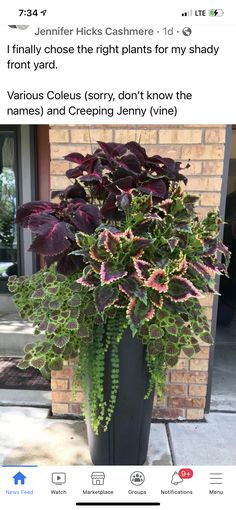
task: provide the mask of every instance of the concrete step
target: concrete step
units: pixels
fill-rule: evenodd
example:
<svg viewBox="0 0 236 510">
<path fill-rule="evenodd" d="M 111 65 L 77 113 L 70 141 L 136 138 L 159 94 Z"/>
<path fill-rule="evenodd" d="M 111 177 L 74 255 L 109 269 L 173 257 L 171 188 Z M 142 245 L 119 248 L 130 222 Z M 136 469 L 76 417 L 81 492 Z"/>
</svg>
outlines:
<svg viewBox="0 0 236 510">
<path fill-rule="evenodd" d="M 0 315 L 0 356 L 14 356 L 19 357 L 23 356 L 24 352 L 24 346 L 29 343 L 33 343 L 43 337 L 39 336 L 35 336 L 33 333 L 34 330 L 31 325 L 21 320 L 16 312 L 13 313 L 3 314 Z"/>
<path fill-rule="evenodd" d="M 27 390 L 4 389 L 0 389 L 0 410 L 2 406 L 22 406 L 38 408 L 47 408 L 47 409 L 51 407 L 51 391 Z"/>
</svg>

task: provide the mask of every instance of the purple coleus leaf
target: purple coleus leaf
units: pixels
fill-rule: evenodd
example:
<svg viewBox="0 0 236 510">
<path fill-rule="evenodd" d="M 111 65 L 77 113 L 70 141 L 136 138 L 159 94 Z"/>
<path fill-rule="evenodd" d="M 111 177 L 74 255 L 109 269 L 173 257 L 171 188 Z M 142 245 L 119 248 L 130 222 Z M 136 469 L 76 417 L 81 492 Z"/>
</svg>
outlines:
<svg viewBox="0 0 236 510">
<path fill-rule="evenodd" d="M 147 155 L 145 149 L 138 143 L 134 141 L 133 141 L 126 143 L 126 146 L 136 157 L 139 161 L 141 165 L 143 165 L 147 159 Z"/>
<path fill-rule="evenodd" d="M 134 174 L 140 174 L 141 172 L 141 166 L 139 161 L 134 154 L 130 153 L 123 156 L 118 160 L 118 165 L 116 165 L 120 168 L 124 168 L 130 171 Z"/>
<path fill-rule="evenodd" d="M 79 178 L 80 182 L 84 182 L 89 184 L 90 183 L 101 183 L 102 181 L 102 177 L 101 173 L 95 172 L 92 173 L 87 175 L 83 175 L 83 176 Z"/>
<path fill-rule="evenodd" d="M 122 156 L 127 150 L 126 146 L 124 144 L 114 143 L 113 142 L 107 143 L 101 141 L 97 141 L 97 143 L 101 148 L 105 154 L 113 157 L 118 156 Z"/>
<path fill-rule="evenodd" d="M 94 294 L 94 299 L 96 307 L 99 313 L 102 314 L 106 308 L 110 307 L 114 304 L 118 297 L 118 290 L 113 287 L 109 287 L 99 286 L 95 289 Z"/>
<path fill-rule="evenodd" d="M 104 285 L 108 285 L 115 281 L 116 281 L 123 278 L 127 275 L 127 271 L 118 270 L 114 269 L 110 263 L 102 263 L 101 266 L 101 273 L 100 271 L 101 283 Z"/>
<path fill-rule="evenodd" d="M 121 284 L 119 284 L 119 288 L 129 299 L 133 297 L 136 297 L 146 304 L 147 304 L 147 294 L 144 288 L 142 288 L 138 282 L 133 278 L 132 277 L 128 277 L 128 278 L 123 280 Z"/>
<path fill-rule="evenodd" d="M 167 292 L 168 286 L 166 275 L 164 269 L 158 268 L 153 271 L 151 275 L 145 283 L 145 286 L 153 289 L 161 293 L 163 293 Z"/>
<path fill-rule="evenodd" d="M 177 302 L 182 302 L 188 300 L 188 299 L 193 297 L 200 298 L 201 296 L 201 292 L 186 278 L 179 276 L 175 276 L 169 281 L 168 292 L 168 296 L 172 301 Z"/>
<path fill-rule="evenodd" d="M 116 196 L 114 193 L 109 193 L 108 197 L 106 198 L 102 207 L 100 210 L 101 216 L 106 219 L 118 221 L 123 217 L 123 213 L 117 209 Z"/>
<path fill-rule="evenodd" d="M 166 195 L 167 191 L 167 187 L 165 183 L 162 179 L 151 179 L 147 181 L 140 187 L 141 191 L 145 193 L 152 193 L 153 196 L 159 198 L 164 198 Z"/>
<path fill-rule="evenodd" d="M 57 209 L 58 209 L 58 205 L 54 204 L 50 202 L 42 201 L 33 201 L 35 202 L 30 202 L 18 207 L 16 214 L 16 223 L 20 224 L 22 227 L 27 228 L 28 226 L 29 220 L 32 216 L 40 214 L 43 212 L 45 212 L 49 214 L 54 214 Z"/>
<path fill-rule="evenodd" d="M 63 158 L 67 161 L 69 161 L 75 163 L 79 165 L 80 164 L 84 161 L 85 158 L 86 157 L 79 153 L 70 153 Z"/>
<path fill-rule="evenodd" d="M 63 194 L 66 199 L 70 199 L 79 198 L 86 199 L 86 192 L 84 188 L 78 183 L 67 187 L 63 193 Z"/>
<path fill-rule="evenodd" d="M 130 193 L 126 192 L 117 197 L 117 204 L 119 208 L 123 210 L 127 210 L 129 208 L 132 201 L 132 195 Z"/>
<path fill-rule="evenodd" d="M 39 254 L 50 256 L 59 254 L 63 252 L 68 249 L 71 245 L 71 241 L 73 238 L 73 234 L 70 225 L 63 221 L 59 221 L 57 218 L 45 213 L 40 214 L 42 215 L 33 215 L 29 221 L 29 227 L 31 231 L 39 235 L 35 238 L 30 247 L 29 250 Z"/>
<path fill-rule="evenodd" d="M 66 176 L 70 179 L 76 179 L 81 176 L 82 176 L 84 172 L 82 168 L 79 166 L 75 167 L 71 169 L 68 169 L 66 172 Z"/>
<path fill-rule="evenodd" d="M 100 213 L 98 207 L 94 205 L 83 203 L 75 204 L 70 208 L 70 215 L 71 221 L 76 227 L 80 231 L 88 234 L 92 234 L 99 225 L 100 223 Z"/>
</svg>

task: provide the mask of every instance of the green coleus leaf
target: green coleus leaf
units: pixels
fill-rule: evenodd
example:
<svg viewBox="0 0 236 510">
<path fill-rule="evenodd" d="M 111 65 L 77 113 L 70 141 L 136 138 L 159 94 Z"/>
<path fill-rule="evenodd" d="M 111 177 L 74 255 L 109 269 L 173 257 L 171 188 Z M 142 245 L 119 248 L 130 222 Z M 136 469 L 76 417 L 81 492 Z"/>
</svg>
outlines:
<svg viewBox="0 0 236 510">
<path fill-rule="evenodd" d="M 56 338 L 54 342 L 54 345 L 60 349 L 61 349 L 69 342 L 69 338 L 65 336 L 62 335 L 57 337 Z"/>
<path fill-rule="evenodd" d="M 48 285 L 55 284 L 57 280 L 57 279 L 56 275 L 48 274 L 45 279 L 46 284 Z"/>
<path fill-rule="evenodd" d="M 49 334 L 53 334 L 55 331 L 57 327 L 58 326 L 54 323 L 50 323 L 49 325 L 48 323 L 47 329 L 47 333 Z"/>
<path fill-rule="evenodd" d="M 62 370 L 63 366 L 63 362 L 62 358 L 56 357 L 58 358 L 54 357 L 56 358 L 52 358 L 48 363 L 49 369 L 52 370 Z"/>
<path fill-rule="evenodd" d="M 79 336 L 83 338 L 85 337 L 89 337 L 90 333 L 89 329 L 86 323 L 83 323 L 79 325 L 78 334 Z"/>
<path fill-rule="evenodd" d="M 33 293 L 31 297 L 34 299 L 40 299 L 44 297 L 45 295 L 44 289 L 43 288 L 40 288 L 36 289 Z"/>
<path fill-rule="evenodd" d="M 94 294 L 94 299 L 97 310 L 101 315 L 107 307 L 108 308 L 114 304 L 118 297 L 118 291 L 116 288 L 112 287 L 102 286 L 100 285 L 95 289 Z"/>
<path fill-rule="evenodd" d="M 53 287 L 49 286 L 51 287 L 49 287 L 46 289 L 49 294 L 56 295 L 58 293 L 59 289 L 59 288 L 55 286 Z"/>
<path fill-rule="evenodd" d="M 178 360 L 178 356 L 177 355 L 175 356 L 166 356 L 166 360 L 167 366 L 172 367 L 173 367 L 177 364 Z"/>
<path fill-rule="evenodd" d="M 166 331 L 167 333 L 172 335 L 176 335 L 178 334 L 178 330 L 176 326 L 174 325 L 167 325 L 166 327 Z"/>
<path fill-rule="evenodd" d="M 69 320 L 66 324 L 67 329 L 70 330 L 78 330 L 79 325 L 78 322 L 79 321 L 73 320 Z"/>
<path fill-rule="evenodd" d="M 126 278 L 126 280 L 125 278 L 119 286 L 119 289 L 129 298 L 136 297 L 146 304 L 147 304 L 147 294 L 146 290 L 142 287 L 140 285 L 134 278 L 130 277 Z"/>
<path fill-rule="evenodd" d="M 46 361 L 45 358 L 41 357 L 35 358 L 37 357 L 33 358 L 30 362 L 30 365 L 37 369 L 41 370 L 45 365 Z"/>
<path fill-rule="evenodd" d="M 17 367 L 20 369 L 24 370 L 30 367 L 30 363 L 27 360 L 23 359 L 21 361 L 17 363 Z"/>
<path fill-rule="evenodd" d="M 164 331 L 156 325 L 155 324 L 151 324 L 149 328 L 149 334 L 151 338 L 159 339 L 163 337 L 164 333 Z"/>
<path fill-rule="evenodd" d="M 169 282 L 168 291 L 168 296 L 172 301 L 177 302 L 181 302 L 185 301 L 191 297 L 197 297 L 197 298 L 201 297 L 201 294 L 197 288 L 186 278 L 180 276 L 176 276 L 172 278 L 171 278 Z"/>
<path fill-rule="evenodd" d="M 31 352 L 34 348 L 35 347 L 35 343 L 29 343 L 25 345 L 24 348 L 24 352 L 27 353 Z"/>
<path fill-rule="evenodd" d="M 166 353 L 169 356 L 174 356 L 178 355 L 180 351 L 180 347 L 177 343 L 171 342 L 167 342 L 166 347 L 165 345 Z"/>
<path fill-rule="evenodd" d="M 74 307 L 78 307 L 81 303 L 81 299 L 79 295 L 75 295 L 71 300 L 69 303 L 69 304 L 72 308 Z"/>
<path fill-rule="evenodd" d="M 61 302 L 58 298 L 58 300 L 51 301 L 49 304 L 49 308 L 52 310 L 60 310 L 61 306 Z"/>
<path fill-rule="evenodd" d="M 160 342 L 150 341 L 147 345 L 148 354 L 151 355 L 158 355 L 162 350 L 163 352 L 163 344 Z"/>
<path fill-rule="evenodd" d="M 213 339 L 211 334 L 208 332 L 203 332 L 205 333 L 201 333 L 200 336 L 201 340 L 206 343 L 211 345 L 213 343 Z"/>
</svg>

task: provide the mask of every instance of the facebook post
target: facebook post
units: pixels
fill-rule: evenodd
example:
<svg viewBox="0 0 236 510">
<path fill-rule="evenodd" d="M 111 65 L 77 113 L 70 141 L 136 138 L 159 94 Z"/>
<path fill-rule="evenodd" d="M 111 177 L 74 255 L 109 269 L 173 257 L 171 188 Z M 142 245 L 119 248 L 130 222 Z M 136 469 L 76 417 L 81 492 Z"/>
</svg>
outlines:
<svg viewBox="0 0 236 510">
<path fill-rule="evenodd" d="M 218 7 L 207 1 L 200 8 L 185 2 L 160 6 L 149 0 L 143 5 L 132 2 L 115 5 L 105 0 L 80 5 L 71 0 L 64 5 L 43 4 L 37 1 L 20 5 L 14 1 L 2 8 L 0 31 L 0 471 L 1 478 L 0 501 L 5 510 L 51 504 L 60 509 L 82 507 L 159 507 L 167 510 L 212 505 L 216 510 L 233 500 L 233 485 L 236 468 L 236 304 L 234 265 L 236 258 L 236 111 L 233 58 L 235 45 L 235 7 L 228 0 Z"/>
</svg>

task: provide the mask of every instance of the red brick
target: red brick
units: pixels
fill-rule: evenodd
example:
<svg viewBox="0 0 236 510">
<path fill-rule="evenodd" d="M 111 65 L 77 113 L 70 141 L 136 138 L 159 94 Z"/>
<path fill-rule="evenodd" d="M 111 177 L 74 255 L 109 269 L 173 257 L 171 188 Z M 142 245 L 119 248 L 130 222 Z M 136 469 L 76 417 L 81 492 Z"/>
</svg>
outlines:
<svg viewBox="0 0 236 510">
<path fill-rule="evenodd" d="M 154 409 L 153 416 L 153 417 L 160 418 L 164 420 L 175 420 L 182 419 L 186 417 L 186 412 L 184 408 L 168 408 L 170 407 L 166 408 Z"/>
<path fill-rule="evenodd" d="M 205 400 L 204 398 L 186 397 L 169 397 L 168 402 L 169 406 L 173 408 L 186 408 L 184 407 L 193 408 L 204 408 L 205 406 Z"/>
<path fill-rule="evenodd" d="M 187 385 L 185 384 L 169 384 L 166 389 L 169 396 L 183 396 L 187 394 Z"/>
<path fill-rule="evenodd" d="M 195 371 L 196 372 L 178 371 L 172 370 L 171 373 L 171 382 L 180 383 L 207 383 L 208 379 L 208 375 L 207 372 L 203 372 Z"/>
</svg>

